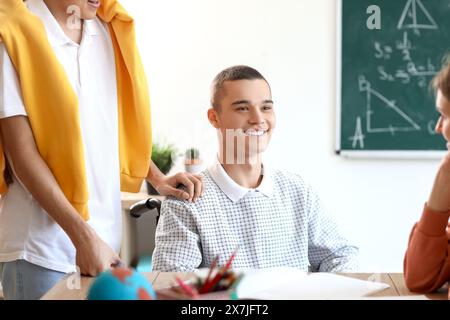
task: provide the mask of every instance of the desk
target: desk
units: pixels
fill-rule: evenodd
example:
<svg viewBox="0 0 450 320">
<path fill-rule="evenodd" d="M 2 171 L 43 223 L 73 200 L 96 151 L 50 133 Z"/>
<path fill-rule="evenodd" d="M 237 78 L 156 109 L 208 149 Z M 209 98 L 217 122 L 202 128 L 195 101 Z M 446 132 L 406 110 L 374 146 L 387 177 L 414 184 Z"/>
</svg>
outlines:
<svg viewBox="0 0 450 320">
<path fill-rule="evenodd" d="M 403 274 L 399 273 L 380 274 L 360 273 L 348 273 L 343 275 L 363 280 L 371 280 L 381 282 L 388 284 L 391 287 L 372 296 L 375 297 L 404 297 L 405 299 L 409 296 L 418 296 L 418 294 L 410 292 L 405 285 L 403 278 Z M 42 300 L 85 300 L 89 286 L 93 279 L 89 277 L 81 277 L 80 288 L 71 290 L 67 288 L 68 278 L 62 280 L 55 285 L 47 294 L 43 296 Z M 175 273 L 155 272 L 145 273 L 144 274 L 152 284 L 154 289 L 158 290 L 166 288 L 174 284 L 174 277 Z M 447 299 L 447 290 L 443 290 L 439 292 L 420 296 L 435 300 L 443 300 Z M 183 279 L 188 279 L 194 276 L 192 273 L 177 273 Z M 69 282 L 74 282 L 69 279 Z"/>
</svg>

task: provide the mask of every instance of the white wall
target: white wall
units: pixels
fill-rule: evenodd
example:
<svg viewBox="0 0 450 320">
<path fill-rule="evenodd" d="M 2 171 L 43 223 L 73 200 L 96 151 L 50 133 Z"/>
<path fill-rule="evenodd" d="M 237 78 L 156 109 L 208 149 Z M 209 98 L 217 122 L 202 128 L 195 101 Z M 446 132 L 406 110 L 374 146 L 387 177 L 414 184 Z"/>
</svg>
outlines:
<svg viewBox="0 0 450 320">
<path fill-rule="evenodd" d="M 335 125 L 335 46 L 336 2 L 332 0 L 178 0 L 153 1 L 122 0 L 123 4 L 135 18 L 137 25 L 138 42 L 150 85 L 155 140 L 173 142 L 182 150 L 191 146 L 198 146 L 207 159 L 213 156 L 216 149 L 216 137 L 206 118 L 209 96 L 209 85 L 216 73 L 229 66 L 237 64 L 247 64 L 260 70 L 271 83 L 278 121 L 267 159 L 278 167 L 300 173 L 318 189 L 327 207 L 337 218 L 344 232 L 361 247 L 361 271 L 401 272 L 403 257 L 411 227 L 420 215 L 423 204 L 427 198 L 437 164 L 437 160 L 348 160 L 334 155 Z"/>
</svg>

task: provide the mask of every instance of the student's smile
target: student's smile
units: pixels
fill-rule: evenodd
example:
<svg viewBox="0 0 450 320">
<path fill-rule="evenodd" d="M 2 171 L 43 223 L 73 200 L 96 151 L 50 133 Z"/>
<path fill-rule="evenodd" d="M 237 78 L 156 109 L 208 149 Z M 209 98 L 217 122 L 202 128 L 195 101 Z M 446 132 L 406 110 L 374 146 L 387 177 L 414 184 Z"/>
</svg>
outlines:
<svg viewBox="0 0 450 320">
<path fill-rule="evenodd" d="M 96 9 L 100 7 L 100 0 L 88 0 L 88 4 Z"/>
<path fill-rule="evenodd" d="M 252 128 L 244 130 L 244 134 L 247 136 L 252 136 L 261 137 L 267 135 L 267 134 L 269 130 L 264 128 Z"/>
</svg>

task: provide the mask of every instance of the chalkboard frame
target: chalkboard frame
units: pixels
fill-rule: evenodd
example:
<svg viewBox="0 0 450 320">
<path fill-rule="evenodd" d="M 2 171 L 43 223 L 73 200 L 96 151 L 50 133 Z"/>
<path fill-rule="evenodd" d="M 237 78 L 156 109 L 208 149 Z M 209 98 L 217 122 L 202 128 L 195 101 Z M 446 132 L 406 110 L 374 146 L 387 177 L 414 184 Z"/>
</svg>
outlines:
<svg viewBox="0 0 450 320">
<path fill-rule="evenodd" d="M 376 159 L 433 159 L 440 159 L 444 157 L 447 152 L 446 150 L 422 150 L 415 151 L 399 150 L 342 150 L 341 139 L 341 128 L 342 106 L 342 42 L 343 2 L 344 0 L 338 0 L 336 3 L 336 55 L 336 70 L 335 74 L 336 80 L 336 98 L 335 118 L 336 122 L 335 126 L 336 130 L 335 135 L 335 153 L 340 156 L 347 158 Z"/>
</svg>

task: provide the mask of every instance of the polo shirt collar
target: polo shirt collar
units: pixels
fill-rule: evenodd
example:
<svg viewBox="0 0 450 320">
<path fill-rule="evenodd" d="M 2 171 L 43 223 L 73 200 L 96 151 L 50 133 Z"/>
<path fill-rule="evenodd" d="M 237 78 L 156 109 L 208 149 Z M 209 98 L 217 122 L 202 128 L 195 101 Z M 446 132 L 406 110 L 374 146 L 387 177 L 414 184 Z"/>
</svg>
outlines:
<svg viewBox="0 0 450 320">
<path fill-rule="evenodd" d="M 259 186 L 253 189 L 244 187 L 235 182 L 226 172 L 216 156 L 215 162 L 207 169 L 211 177 L 218 186 L 232 202 L 236 203 L 246 196 L 249 192 L 254 191 L 260 192 L 267 197 L 272 197 L 273 193 L 273 185 L 272 176 L 266 166 L 264 164 L 262 172 L 263 177 Z"/>
<path fill-rule="evenodd" d="M 83 36 L 96 36 L 101 34 L 101 23 L 99 19 L 97 18 L 93 18 L 95 19 L 85 20 L 84 19 L 83 32 L 84 32 Z"/>
</svg>

